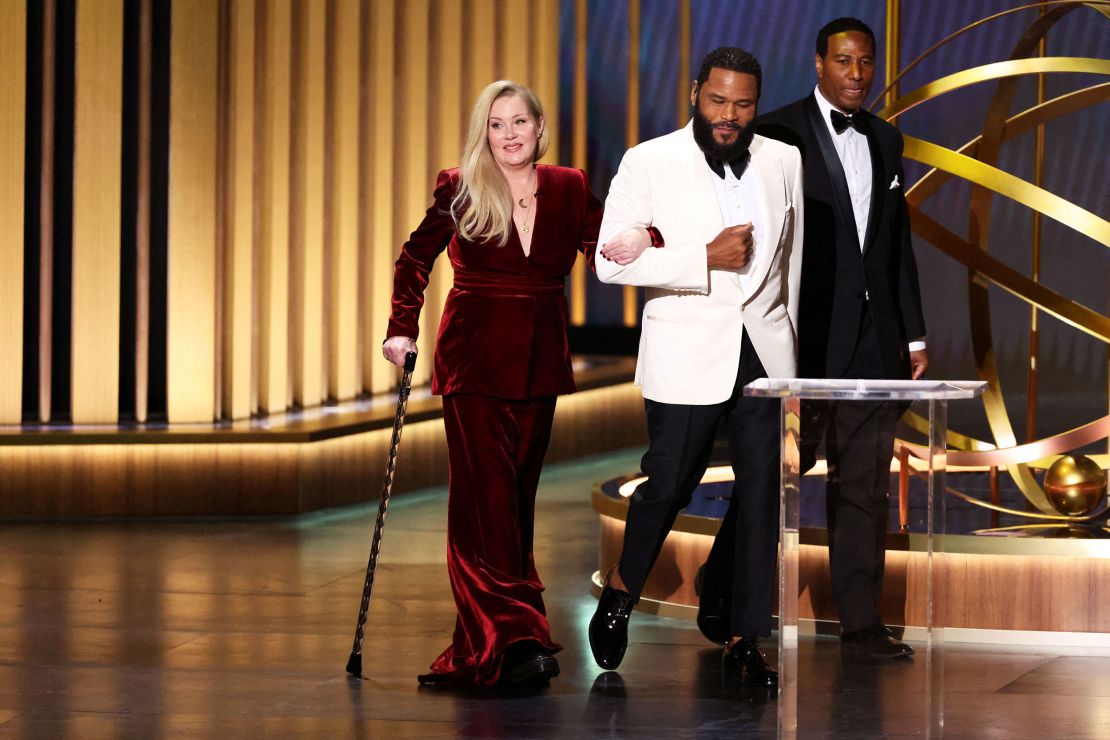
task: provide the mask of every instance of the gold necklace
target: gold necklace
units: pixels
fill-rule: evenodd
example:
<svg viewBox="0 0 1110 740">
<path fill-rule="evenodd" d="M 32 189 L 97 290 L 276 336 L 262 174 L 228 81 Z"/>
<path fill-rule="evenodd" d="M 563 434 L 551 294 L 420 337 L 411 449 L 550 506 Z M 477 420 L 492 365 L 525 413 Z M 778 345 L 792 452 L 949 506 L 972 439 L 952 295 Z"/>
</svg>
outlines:
<svg viewBox="0 0 1110 740">
<path fill-rule="evenodd" d="M 530 207 L 532 199 L 536 196 L 536 192 L 532 192 L 527 196 L 521 197 L 517 200 L 517 204 L 521 209 L 525 211 L 524 217 L 520 223 L 520 231 L 525 234 L 531 232 L 527 222 L 528 220 L 528 215 L 527 211 Z M 533 178 L 537 177 L 535 171 L 533 171 Z"/>
</svg>

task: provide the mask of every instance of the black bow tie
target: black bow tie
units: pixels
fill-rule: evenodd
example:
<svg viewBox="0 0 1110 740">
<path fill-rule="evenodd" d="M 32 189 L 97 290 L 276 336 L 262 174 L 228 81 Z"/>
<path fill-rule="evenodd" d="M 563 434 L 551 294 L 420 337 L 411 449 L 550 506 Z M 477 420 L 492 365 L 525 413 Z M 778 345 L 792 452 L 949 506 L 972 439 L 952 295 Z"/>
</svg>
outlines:
<svg viewBox="0 0 1110 740">
<path fill-rule="evenodd" d="M 860 133 L 865 133 L 866 124 L 862 117 L 857 117 L 853 115 L 846 115 L 834 109 L 830 111 L 830 116 L 834 131 L 839 135 L 849 128 L 853 128 Z"/>
<path fill-rule="evenodd" d="M 744 155 L 727 163 L 737 180 L 739 180 L 746 168 L 749 157 L 749 153 L 745 153 Z M 705 158 L 707 163 L 713 172 L 721 179 L 725 179 L 724 163 L 712 158 L 706 153 Z"/>
</svg>

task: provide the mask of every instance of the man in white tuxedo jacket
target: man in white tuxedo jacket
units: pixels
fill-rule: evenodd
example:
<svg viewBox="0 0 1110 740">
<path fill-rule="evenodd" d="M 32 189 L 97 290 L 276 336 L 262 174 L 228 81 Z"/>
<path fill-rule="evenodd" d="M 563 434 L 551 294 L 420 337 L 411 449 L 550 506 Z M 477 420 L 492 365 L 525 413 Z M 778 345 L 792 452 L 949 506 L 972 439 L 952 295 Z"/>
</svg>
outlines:
<svg viewBox="0 0 1110 740">
<path fill-rule="evenodd" d="M 771 686 L 778 683 L 757 642 L 770 633 L 778 527 L 779 401 L 743 396 L 742 387 L 758 377 L 792 377 L 796 375 L 798 294 L 802 254 L 803 184 L 800 153 L 794 147 L 753 134 L 762 70 L 749 52 L 725 46 L 706 56 L 690 93 L 695 117 L 685 128 L 636 146 L 626 153 L 608 193 L 599 241 L 603 246 L 595 269 L 602 282 L 642 286 L 646 292 L 636 378 L 643 391 L 650 443 L 641 465 L 648 478 L 631 497 L 621 560 L 610 572 L 588 635 L 599 666 L 613 670 L 624 656 L 630 612 L 678 512 L 687 505 L 708 464 L 718 424 L 724 423 L 737 483 L 722 528 L 735 528 L 732 558 L 731 612 L 702 628 L 725 645 L 724 667 L 740 672 L 749 684 Z M 666 245 L 646 250 L 629 264 L 620 264 L 629 228 L 657 229 Z"/>
</svg>

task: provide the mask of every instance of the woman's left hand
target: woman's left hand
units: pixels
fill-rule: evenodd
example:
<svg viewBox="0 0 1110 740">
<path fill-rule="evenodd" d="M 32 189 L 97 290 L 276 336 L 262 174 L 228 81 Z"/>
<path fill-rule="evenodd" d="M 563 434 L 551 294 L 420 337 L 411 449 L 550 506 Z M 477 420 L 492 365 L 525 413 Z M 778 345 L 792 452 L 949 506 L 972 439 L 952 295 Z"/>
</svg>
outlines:
<svg viewBox="0 0 1110 740">
<path fill-rule="evenodd" d="M 651 238 L 647 230 L 642 227 L 634 227 L 626 230 L 604 244 L 600 251 L 602 257 L 623 266 L 633 262 L 651 245 Z"/>
<path fill-rule="evenodd" d="M 417 348 L 415 343 L 411 338 L 402 336 L 395 336 L 389 338 L 383 342 L 382 349 L 384 357 L 392 363 L 400 367 L 404 367 L 407 353 L 412 352 L 417 352 Z"/>
</svg>

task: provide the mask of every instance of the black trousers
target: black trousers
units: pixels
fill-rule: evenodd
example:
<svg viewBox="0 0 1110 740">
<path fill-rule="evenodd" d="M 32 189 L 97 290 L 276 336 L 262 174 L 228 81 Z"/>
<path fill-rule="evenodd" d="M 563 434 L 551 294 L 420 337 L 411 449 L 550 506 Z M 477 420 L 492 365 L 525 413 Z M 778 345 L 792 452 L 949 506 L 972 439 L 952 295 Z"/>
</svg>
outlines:
<svg viewBox="0 0 1110 740">
<path fill-rule="evenodd" d="M 807 402 L 803 404 L 802 449 L 803 468 L 811 462 L 818 444 L 824 439 L 828 469 L 826 488 L 826 512 L 832 589 L 842 629 L 852 631 L 881 624 L 879 609 L 885 562 L 885 540 L 890 509 L 889 497 L 890 467 L 897 423 L 906 406 L 900 402 Z M 879 347 L 869 312 L 864 310 L 854 356 L 843 378 L 879 379 L 883 377 L 879 356 Z"/>
<path fill-rule="evenodd" d="M 679 511 L 687 505 L 708 465 L 718 424 L 724 423 L 736 482 L 726 518 L 714 544 L 717 560 L 725 561 L 732 580 L 732 633 L 745 636 L 770 635 L 778 532 L 779 436 L 779 399 L 743 397 L 742 386 L 767 374 L 746 333 L 743 338 L 736 384 L 731 397 L 723 403 L 705 406 L 666 404 L 645 399 L 649 446 L 640 466 L 648 478 L 631 497 L 620 564 L 621 577 L 632 596 L 637 598 Z"/>
</svg>

